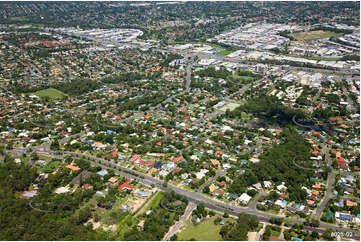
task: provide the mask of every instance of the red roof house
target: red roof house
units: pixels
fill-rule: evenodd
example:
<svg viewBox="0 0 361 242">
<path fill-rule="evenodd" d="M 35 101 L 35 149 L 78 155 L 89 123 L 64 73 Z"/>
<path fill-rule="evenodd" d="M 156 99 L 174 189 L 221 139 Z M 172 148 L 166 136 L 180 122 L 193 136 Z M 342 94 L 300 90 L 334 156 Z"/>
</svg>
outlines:
<svg viewBox="0 0 361 242">
<path fill-rule="evenodd" d="M 118 187 L 118 190 L 124 191 L 125 190 L 133 190 L 134 187 L 133 186 L 126 183 L 124 183 Z"/>
</svg>

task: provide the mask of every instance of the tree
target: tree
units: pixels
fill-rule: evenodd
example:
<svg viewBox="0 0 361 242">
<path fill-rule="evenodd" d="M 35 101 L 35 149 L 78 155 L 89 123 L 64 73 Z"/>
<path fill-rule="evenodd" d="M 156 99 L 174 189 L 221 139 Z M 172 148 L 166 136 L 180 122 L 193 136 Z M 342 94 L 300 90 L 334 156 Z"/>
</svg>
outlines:
<svg viewBox="0 0 361 242">
<path fill-rule="evenodd" d="M 60 145 L 59 144 L 58 140 L 55 140 L 51 143 L 50 148 L 52 150 L 59 150 Z"/>
<path fill-rule="evenodd" d="M 225 218 L 229 218 L 229 215 L 226 211 L 223 216 Z"/>
<path fill-rule="evenodd" d="M 209 193 L 210 191 L 209 187 L 207 185 L 205 188 L 204 186 L 203 192 L 205 193 Z"/>
</svg>

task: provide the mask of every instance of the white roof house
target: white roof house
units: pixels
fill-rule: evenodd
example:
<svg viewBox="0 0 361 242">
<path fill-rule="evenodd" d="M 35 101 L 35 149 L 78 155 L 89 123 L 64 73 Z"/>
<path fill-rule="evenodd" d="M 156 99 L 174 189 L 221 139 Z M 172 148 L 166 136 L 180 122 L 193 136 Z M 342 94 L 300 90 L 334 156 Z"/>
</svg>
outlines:
<svg viewBox="0 0 361 242">
<path fill-rule="evenodd" d="M 287 190 L 287 187 L 282 184 L 277 186 L 277 190 L 281 191 L 283 189 Z"/>
<path fill-rule="evenodd" d="M 264 182 L 264 187 L 267 189 L 271 187 L 272 185 L 273 184 L 269 181 L 264 181 L 263 184 Z"/>
<path fill-rule="evenodd" d="M 243 193 L 238 199 L 239 202 L 243 204 L 248 204 L 249 200 L 250 201 L 252 197 L 250 197 L 247 193 Z"/>
</svg>

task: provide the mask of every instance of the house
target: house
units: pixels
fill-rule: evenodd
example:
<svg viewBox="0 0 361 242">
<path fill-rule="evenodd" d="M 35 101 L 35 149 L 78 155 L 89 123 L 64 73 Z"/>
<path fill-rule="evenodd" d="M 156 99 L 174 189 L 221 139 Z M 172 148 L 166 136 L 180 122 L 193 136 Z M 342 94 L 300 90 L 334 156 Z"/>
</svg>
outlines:
<svg viewBox="0 0 361 242">
<path fill-rule="evenodd" d="M 25 191 L 21 194 L 21 198 L 31 198 L 37 195 L 37 192 L 35 191 Z"/>
<path fill-rule="evenodd" d="M 54 192 L 57 194 L 60 194 L 69 192 L 70 188 L 69 190 L 69 187 L 61 187 L 57 188 Z"/>
<path fill-rule="evenodd" d="M 181 155 L 180 157 L 177 157 L 173 159 L 173 162 L 177 163 L 184 159 Z"/>
<path fill-rule="evenodd" d="M 262 189 L 262 185 L 259 183 L 255 184 L 252 186 L 258 190 L 261 190 Z"/>
<path fill-rule="evenodd" d="M 133 190 L 134 187 L 133 186 L 126 183 L 124 183 L 118 187 L 118 190 L 124 191 L 125 190 Z"/>
<path fill-rule="evenodd" d="M 86 189 L 91 189 L 92 187 L 92 186 L 87 184 L 83 184 L 82 187 Z"/>
<path fill-rule="evenodd" d="M 178 206 L 182 205 L 182 201 L 178 200 L 176 200 L 176 201 L 172 203 L 172 205 L 177 207 Z"/>
<path fill-rule="evenodd" d="M 263 184 L 264 182 L 264 187 L 267 189 L 271 188 L 272 184 L 270 181 L 264 181 Z"/>
<path fill-rule="evenodd" d="M 316 184 L 312 186 L 316 189 L 320 189 L 321 188 L 321 184 L 320 183 L 316 183 Z"/>
<path fill-rule="evenodd" d="M 148 197 L 149 196 L 149 192 L 147 191 L 140 190 L 135 193 L 135 194 L 141 197 Z"/>
<path fill-rule="evenodd" d="M 294 214 L 297 212 L 297 209 L 289 206 L 286 207 L 287 211 L 288 211 Z"/>
<path fill-rule="evenodd" d="M 284 240 L 274 236 L 270 236 L 268 240 L 271 241 L 286 241 Z"/>
<path fill-rule="evenodd" d="M 216 189 L 214 192 L 215 195 L 220 196 L 224 195 L 224 191 L 221 189 Z"/>
<path fill-rule="evenodd" d="M 313 195 L 318 196 L 319 195 L 319 191 L 314 189 L 311 190 L 311 191 Z"/>
<path fill-rule="evenodd" d="M 347 200 L 346 202 L 346 206 L 351 207 L 357 206 L 357 202 L 354 202 L 350 200 Z"/>
<path fill-rule="evenodd" d="M 243 193 L 238 199 L 238 202 L 244 205 L 248 204 L 248 202 L 253 198 L 251 197 L 246 193 Z"/>
<path fill-rule="evenodd" d="M 287 188 L 288 187 L 284 186 L 284 184 L 279 185 L 277 186 L 277 190 L 281 191 L 282 190 L 287 190 Z"/>
<path fill-rule="evenodd" d="M 117 183 L 117 179 L 113 177 L 112 177 L 108 179 L 108 183 L 109 182 L 113 184 Z"/>
<path fill-rule="evenodd" d="M 235 200 L 239 197 L 238 196 L 234 194 L 230 193 L 228 195 L 230 199 Z"/>
<path fill-rule="evenodd" d="M 73 171 L 77 171 L 81 169 L 77 166 L 74 166 L 70 164 L 65 167 L 72 170 Z"/>
<path fill-rule="evenodd" d="M 212 164 L 215 165 L 215 166 L 220 164 L 220 162 L 219 161 L 215 159 L 211 159 Z"/>
<path fill-rule="evenodd" d="M 200 221 L 200 219 L 195 215 L 193 215 L 192 218 L 192 222 L 195 223 L 199 223 Z"/>
<path fill-rule="evenodd" d="M 113 157 L 116 157 L 121 153 L 117 151 L 113 151 L 112 154 Z"/>
<path fill-rule="evenodd" d="M 137 227 L 139 230 L 143 230 L 144 228 L 144 226 L 145 220 L 141 220 L 138 224 Z"/>
<path fill-rule="evenodd" d="M 140 155 L 136 154 L 134 154 L 131 159 L 130 162 L 134 163 L 136 161 L 140 158 Z"/>
<path fill-rule="evenodd" d="M 338 207 L 343 208 L 344 206 L 344 201 L 341 197 L 338 201 L 334 202 L 334 205 Z"/>
<path fill-rule="evenodd" d="M 103 177 L 104 176 L 108 174 L 109 173 L 105 170 L 100 170 L 102 171 L 98 171 L 97 174 Z"/>
<path fill-rule="evenodd" d="M 307 200 L 307 204 L 312 206 L 312 204 L 313 206 L 315 202 L 312 200 Z"/>
<path fill-rule="evenodd" d="M 157 162 L 154 167 L 158 169 L 160 169 L 163 165 L 163 163 L 161 162 Z"/>
<path fill-rule="evenodd" d="M 335 218 L 342 221 L 348 221 L 352 222 L 354 219 L 352 215 L 348 214 L 347 214 L 336 212 L 335 214 Z"/>
<path fill-rule="evenodd" d="M 217 186 L 213 184 L 212 183 L 209 187 L 210 193 L 213 193 L 217 188 Z"/>
<path fill-rule="evenodd" d="M 281 207 L 281 208 L 285 208 L 285 205 L 282 200 L 277 200 L 275 203 L 275 205 L 277 205 Z"/>
</svg>

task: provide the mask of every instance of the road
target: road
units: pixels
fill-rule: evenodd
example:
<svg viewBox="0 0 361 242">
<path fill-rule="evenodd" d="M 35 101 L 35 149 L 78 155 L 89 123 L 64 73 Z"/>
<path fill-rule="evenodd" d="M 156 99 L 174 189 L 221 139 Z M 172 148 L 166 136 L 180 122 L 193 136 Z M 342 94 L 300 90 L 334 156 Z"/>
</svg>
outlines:
<svg viewBox="0 0 361 242">
<path fill-rule="evenodd" d="M 176 224 L 172 226 L 166 234 L 163 239 L 165 241 L 169 241 L 172 236 L 176 234 L 183 225 L 185 225 L 187 220 L 192 213 L 194 209 L 195 209 L 197 205 L 195 203 L 191 202 L 190 201 L 183 215 L 182 215 L 180 219 Z"/>
<path fill-rule="evenodd" d="M 173 49 L 168 47 L 153 47 L 154 50 L 164 53 L 164 52 L 171 53 L 180 54 L 184 56 L 196 57 L 196 56 L 201 59 L 215 59 L 219 61 L 245 64 L 246 63 L 242 60 L 238 58 L 228 58 L 225 56 L 223 56 L 211 54 L 206 53 L 198 52 L 197 53 L 186 50 Z M 286 68 L 288 68 L 291 70 L 295 70 L 311 72 L 326 72 L 334 74 L 348 75 L 353 74 L 359 75 L 361 73 L 357 72 L 353 72 L 350 70 L 344 69 L 340 69 L 340 71 L 339 71 L 324 69 L 315 68 L 299 67 L 290 66 Z M 120 43 L 116 41 L 111 41 L 109 40 L 100 42 L 99 40 L 88 38 L 89 39 L 95 41 L 99 44 L 104 46 L 105 45 L 111 44 L 115 46 L 123 46 L 124 44 L 125 43 Z M 132 46 L 135 48 L 140 47 L 136 45 L 131 43 L 126 43 L 126 45 Z M 276 67 L 281 65 L 270 65 Z"/>
<path fill-rule="evenodd" d="M 322 89 L 323 88 L 319 88 L 319 89 L 315 97 L 313 98 L 312 103 L 315 103 L 316 99 L 317 100 L 321 93 Z"/>
<path fill-rule="evenodd" d="M 188 55 L 189 56 L 196 57 L 196 56 L 200 59 L 213 59 L 224 62 L 238 63 L 245 64 L 245 61 L 242 60 L 238 58 L 229 58 L 225 56 L 216 55 L 199 52 L 194 52 L 182 51 L 184 52 L 180 53 L 180 50 L 164 49 L 160 48 L 156 48 L 156 50 L 160 51 L 165 51 L 179 54 L 183 55 L 184 56 Z M 299 67 L 291 66 L 286 67 L 291 70 L 297 71 L 318 72 L 324 72 L 334 74 L 348 75 L 353 74 L 359 75 L 360 73 L 359 72 L 355 72 L 350 70 L 342 69 L 338 71 L 326 69 L 318 68 Z M 269 65 L 275 67 L 281 65 L 274 64 L 276 65 Z M 254 66 L 254 62 L 252 65 Z"/>
<path fill-rule="evenodd" d="M 262 192 L 258 194 L 257 195 L 254 201 L 250 204 L 249 208 L 250 208 L 254 210 L 256 209 L 256 205 L 257 205 L 259 199 L 264 196 L 266 196 L 269 194 L 266 192 Z"/>
<path fill-rule="evenodd" d="M 61 153 L 67 155 L 72 155 L 78 157 L 84 157 L 88 159 L 92 165 L 98 166 L 108 170 L 113 170 L 116 174 L 136 180 L 139 182 L 149 186 L 153 185 L 159 189 L 168 192 L 173 191 L 187 198 L 191 202 L 196 204 L 203 203 L 207 207 L 222 213 L 226 212 L 237 217 L 239 213 L 245 213 L 257 216 L 260 221 L 267 222 L 273 217 L 283 217 L 283 216 L 271 214 L 249 208 L 243 208 L 225 203 L 217 200 L 202 196 L 200 193 L 182 189 L 171 184 L 164 186 L 163 181 L 151 176 L 145 174 L 119 165 L 111 161 L 109 161 L 93 156 L 85 154 L 66 151 L 41 151 L 38 153 L 46 154 Z M 340 231 L 353 232 L 355 238 L 358 238 L 359 231 L 347 228 L 339 227 L 321 222 L 319 228 L 305 227 L 305 229 L 310 231 L 325 232 L 321 229 L 331 228 Z M 301 219 L 291 218 L 286 217 L 285 220 L 295 223 L 303 224 L 305 220 Z M 10 151 L 21 152 L 24 150 L 23 148 L 17 148 Z M 115 168 L 110 168 L 109 166 L 113 167 Z"/>
<path fill-rule="evenodd" d="M 322 213 L 328 202 L 332 197 L 333 199 L 333 195 L 332 193 L 335 176 L 335 172 L 332 166 L 332 161 L 329 155 L 329 150 L 327 146 L 323 144 L 323 146 L 321 152 L 321 153 L 325 155 L 325 158 L 329 167 L 330 167 L 331 171 L 329 174 L 327 184 L 327 190 L 325 195 L 322 201 L 317 208 L 313 218 L 319 220 Z"/>
<path fill-rule="evenodd" d="M 191 73 L 192 61 L 191 59 L 187 66 L 187 70 L 186 83 L 186 92 L 189 92 L 190 91 L 191 77 Z"/>
<path fill-rule="evenodd" d="M 347 89 L 343 86 L 342 89 L 343 89 L 343 93 L 347 98 L 347 102 L 348 102 L 350 106 L 352 111 L 354 112 L 358 110 L 357 109 L 355 105 L 354 106 L 354 102 L 350 97 Z"/>
<path fill-rule="evenodd" d="M 216 175 L 212 178 L 207 181 L 202 185 L 198 188 L 197 192 L 202 192 L 203 189 L 211 184 L 219 177 L 224 175 L 225 174 L 225 170 L 220 170 L 218 171 L 217 171 Z"/>
</svg>

